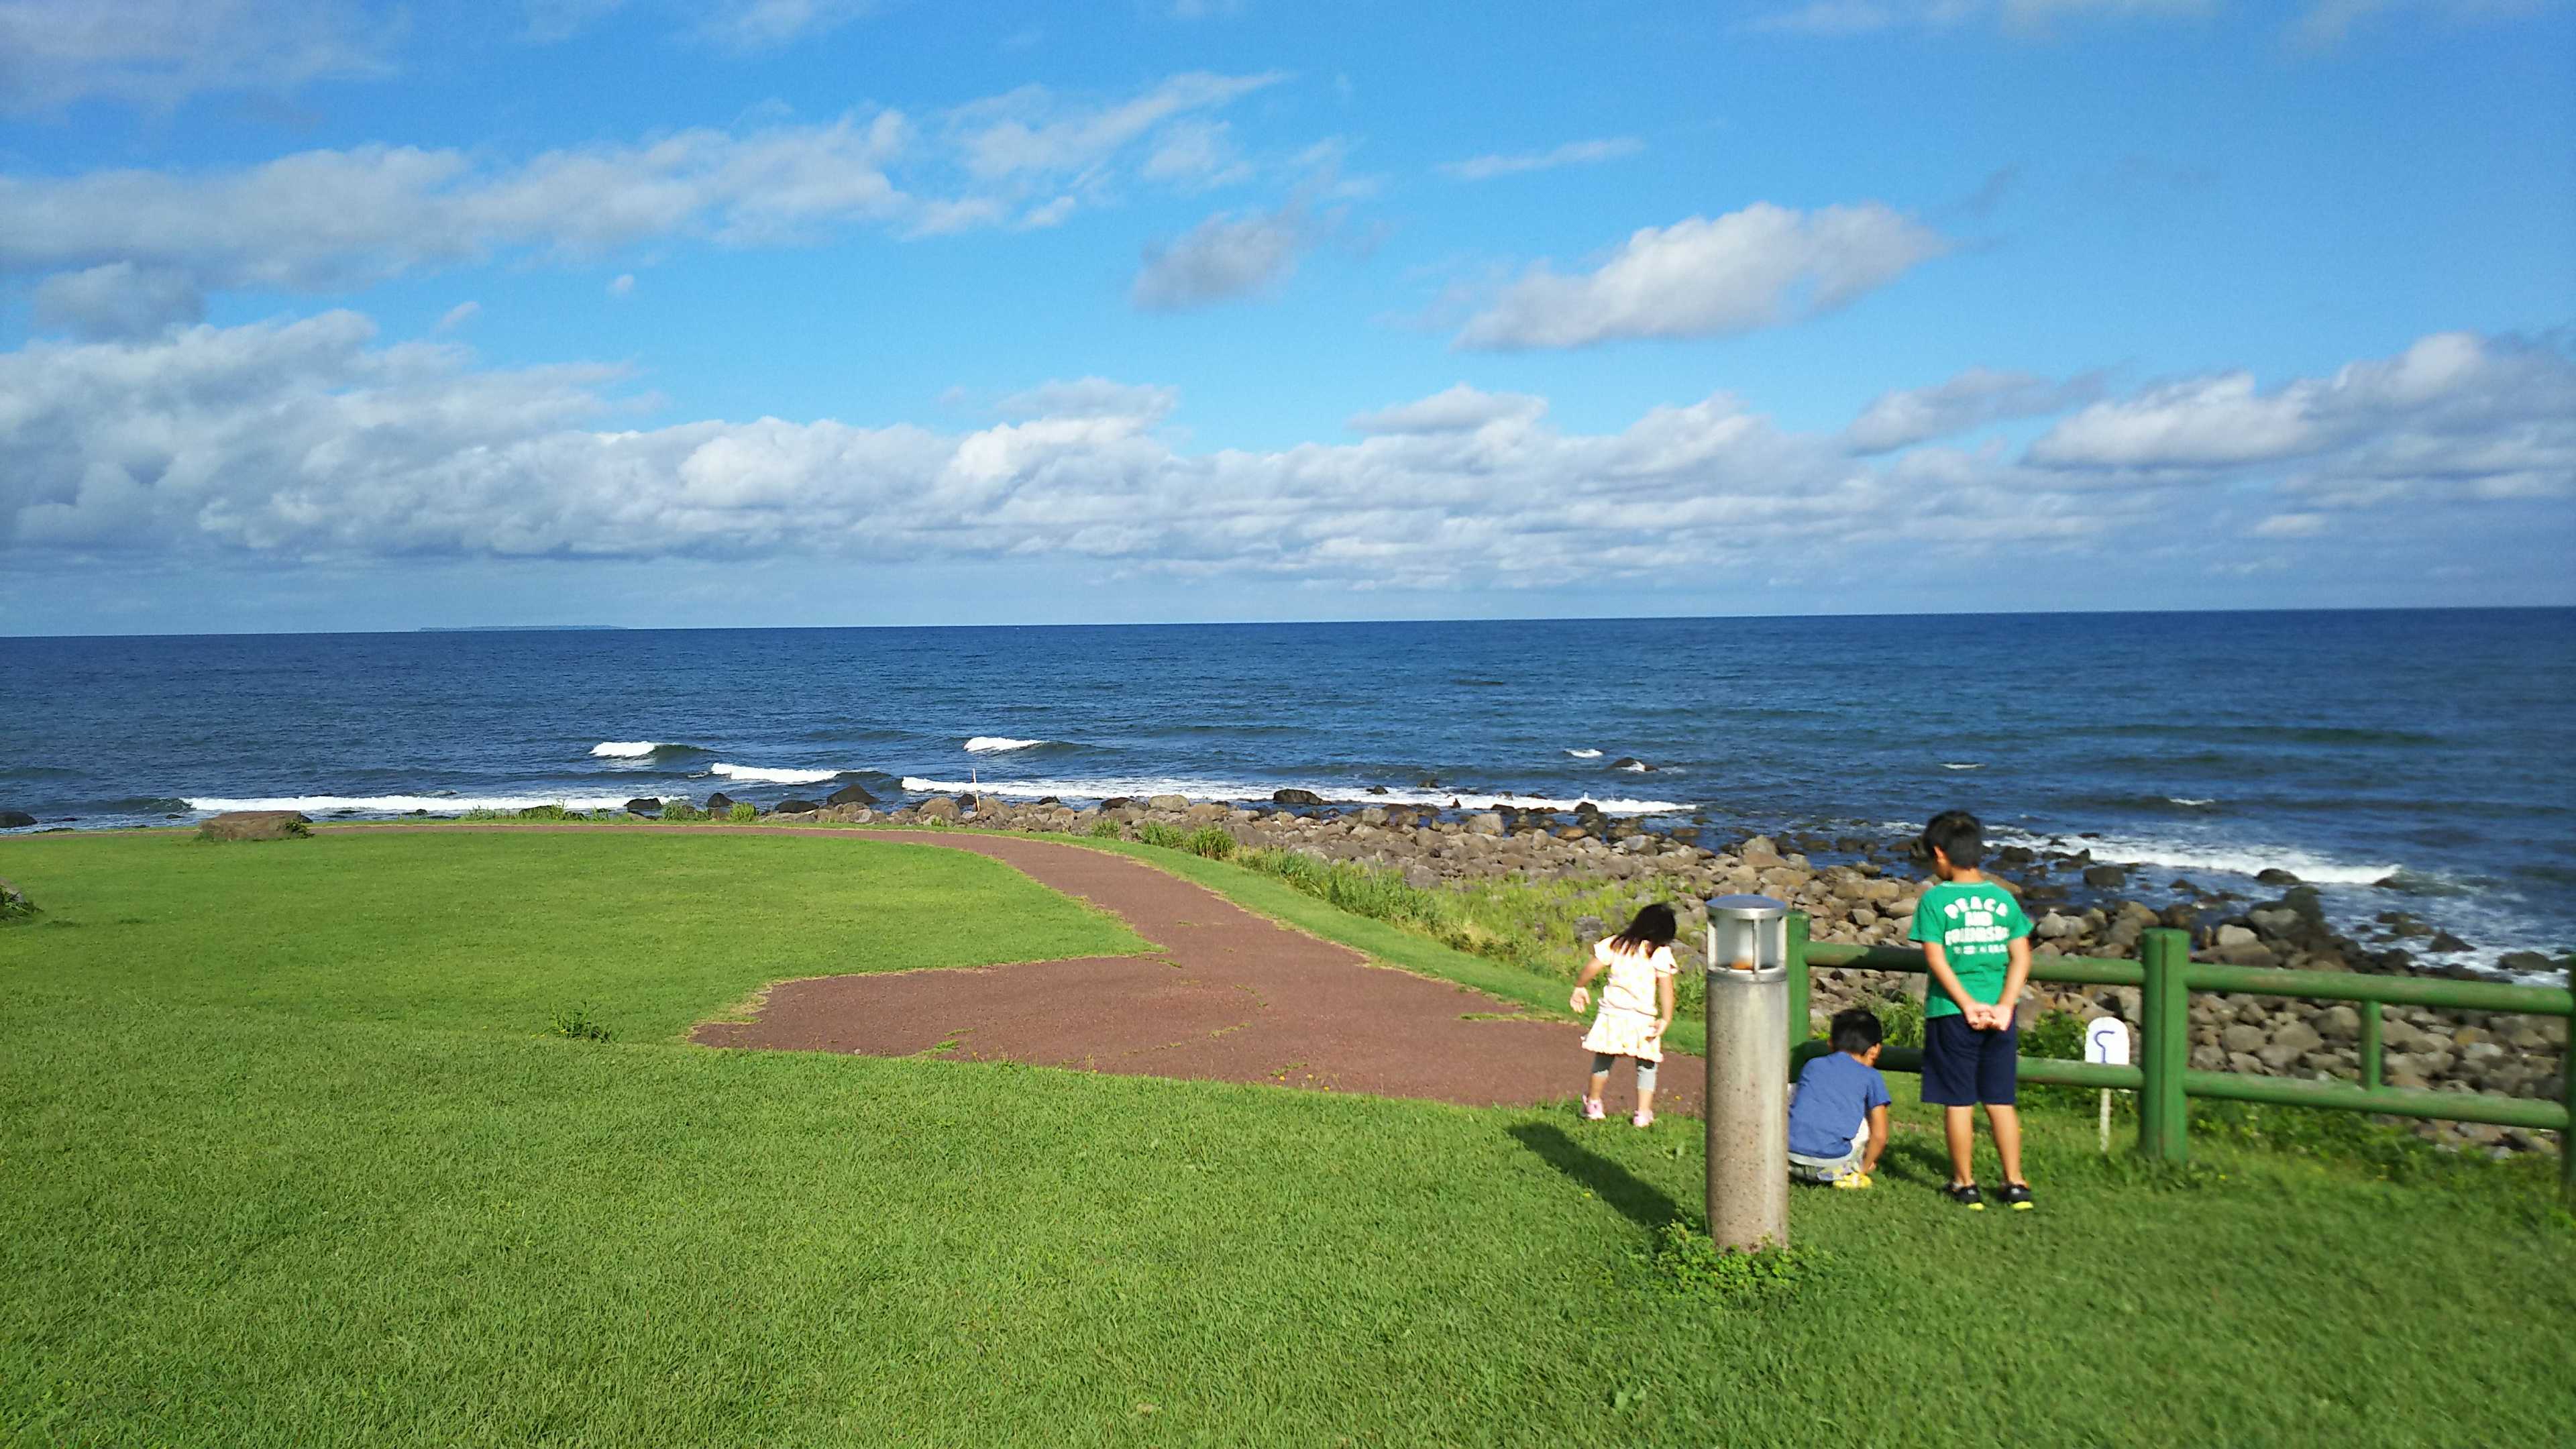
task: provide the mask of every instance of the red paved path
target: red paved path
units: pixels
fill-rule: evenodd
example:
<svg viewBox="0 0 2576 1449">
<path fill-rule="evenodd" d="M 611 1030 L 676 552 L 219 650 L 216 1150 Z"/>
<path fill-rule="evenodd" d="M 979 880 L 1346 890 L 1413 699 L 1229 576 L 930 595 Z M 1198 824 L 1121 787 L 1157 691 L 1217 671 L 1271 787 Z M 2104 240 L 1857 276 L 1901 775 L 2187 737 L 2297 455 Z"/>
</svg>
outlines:
<svg viewBox="0 0 2576 1449">
<path fill-rule="evenodd" d="M 1118 1073 L 1276 1084 L 1487 1105 L 1562 1102 L 1578 1094 L 1588 1062 L 1576 1025 L 1536 1020 L 1474 1020 L 1471 1015 L 1516 1015 L 1519 1008 L 1453 984 L 1368 965 L 1361 953 L 1282 927 L 1198 886 L 1121 855 L 1027 838 L 949 833 L 813 831 L 865 847 L 895 844 L 967 850 L 1008 863 L 1041 883 L 1114 912 L 1162 950 L 1162 955 L 844 976 L 784 983 L 771 990 L 755 1022 L 703 1024 L 692 1038 L 706 1045 L 1013 1061 Z M 1700 1060 L 1675 1053 L 1667 1056 L 1658 1108 L 1696 1113 L 1705 1072 Z M 1625 1064 L 1614 1076 L 1609 1101 L 1623 1113 L 1632 1100 Z"/>
</svg>

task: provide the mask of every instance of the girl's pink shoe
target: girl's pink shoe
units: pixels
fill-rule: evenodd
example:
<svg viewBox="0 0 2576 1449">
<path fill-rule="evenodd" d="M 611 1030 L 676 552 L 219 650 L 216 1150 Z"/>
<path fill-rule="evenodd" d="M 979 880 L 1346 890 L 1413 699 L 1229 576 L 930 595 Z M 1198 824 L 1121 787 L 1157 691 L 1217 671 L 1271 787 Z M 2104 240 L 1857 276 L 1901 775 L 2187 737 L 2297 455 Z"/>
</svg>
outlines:
<svg viewBox="0 0 2576 1449">
<path fill-rule="evenodd" d="M 1582 1104 L 1582 1114 L 1585 1120 L 1594 1121 L 1604 1120 L 1606 1114 L 1602 1103 L 1598 1101 L 1588 1100 Z"/>
<path fill-rule="evenodd" d="M 1632 1126 L 1641 1129 L 1649 1127 L 1654 1120 L 1654 1114 L 1650 1111 L 1641 1110 L 1632 1117 Z"/>
</svg>

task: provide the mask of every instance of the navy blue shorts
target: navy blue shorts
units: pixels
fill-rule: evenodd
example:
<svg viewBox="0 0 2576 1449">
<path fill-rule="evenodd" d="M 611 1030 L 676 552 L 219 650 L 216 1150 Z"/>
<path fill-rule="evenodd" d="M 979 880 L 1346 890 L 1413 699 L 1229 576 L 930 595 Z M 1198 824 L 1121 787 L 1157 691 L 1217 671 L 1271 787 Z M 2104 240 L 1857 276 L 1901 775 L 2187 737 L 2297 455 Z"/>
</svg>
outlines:
<svg viewBox="0 0 2576 1449">
<path fill-rule="evenodd" d="M 2012 1105 L 2016 1102 L 2017 1025 L 1998 1031 L 1980 1031 L 1969 1026 L 1964 1015 L 1953 1014 L 1926 1019 L 1921 1076 L 1923 1103 L 1949 1106 Z"/>
</svg>

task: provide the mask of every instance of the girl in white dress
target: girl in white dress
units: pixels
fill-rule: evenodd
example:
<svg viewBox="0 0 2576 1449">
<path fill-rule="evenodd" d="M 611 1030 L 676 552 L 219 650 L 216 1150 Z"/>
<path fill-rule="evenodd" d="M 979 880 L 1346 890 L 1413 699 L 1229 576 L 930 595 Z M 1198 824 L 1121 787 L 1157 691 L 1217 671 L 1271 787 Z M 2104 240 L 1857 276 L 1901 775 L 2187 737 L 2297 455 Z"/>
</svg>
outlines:
<svg viewBox="0 0 2576 1449">
<path fill-rule="evenodd" d="M 1670 906 L 1656 902 L 1641 909 L 1623 933 L 1598 941 L 1571 994 L 1570 1007 L 1578 1013 L 1589 1008 L 1589 988 L 1595 977 L 1607 970 L 1598 1012 L 1583 1044 L 1595 1054 L 1582 1113 L 1588 1121 L 1605 1117 L 1602 1096 L 1617 1056 L 1635 1059 L 1638 1106 L 1631 1123 L 1640 1129 L 1650 1125 L 1662 1035 L 1674 1015 L 1677 966 L 1670 946 L 1677 934 L 1677 920 Z"/>
</svg>

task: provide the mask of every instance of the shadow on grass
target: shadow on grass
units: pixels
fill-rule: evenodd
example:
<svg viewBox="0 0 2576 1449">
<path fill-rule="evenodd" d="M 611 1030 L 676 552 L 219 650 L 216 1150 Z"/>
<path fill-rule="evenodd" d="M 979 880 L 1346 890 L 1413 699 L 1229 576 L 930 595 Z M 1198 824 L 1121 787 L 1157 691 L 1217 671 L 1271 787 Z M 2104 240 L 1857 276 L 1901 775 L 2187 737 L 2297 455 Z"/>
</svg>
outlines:
<svg viewBox="0 0 2576 1449">
<path fill-rule="evenodd" d="M 1509 1134 L 1553 1168 L 1589 1190 L 1633 1222 L 1651 1232 L 1660 1232 L 1681 1213 L 1669 1195 L 1632 1175 L 1626 1168 L 1581 1146 L 1555 1125 L 1523 1124 L 1507 1129 Z"/>
</svg>

